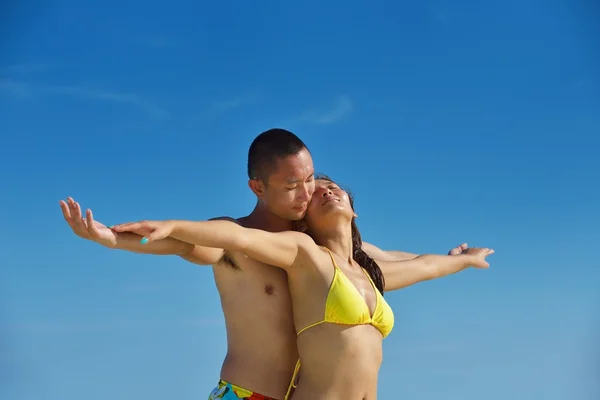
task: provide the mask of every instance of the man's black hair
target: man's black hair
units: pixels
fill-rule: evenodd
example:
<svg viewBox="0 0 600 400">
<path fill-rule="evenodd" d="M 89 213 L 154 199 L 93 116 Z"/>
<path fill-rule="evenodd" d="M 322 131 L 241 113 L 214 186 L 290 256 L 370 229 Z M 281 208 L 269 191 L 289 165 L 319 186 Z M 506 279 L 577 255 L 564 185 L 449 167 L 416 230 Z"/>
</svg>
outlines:
<svg viewBox="0 0 600 400">
<path fill-rule="evenodd" d="M 263 132 L 255 138 L 249 148 L 247 169 L 249 179 L 259 179 L 267 182 L 269 177 L 274 170 L 278 159 L 297 154 L 304 149 L 308 149 L 302 140 L 288 130 L 278 128 L 274 128 Z"/>
</svg>

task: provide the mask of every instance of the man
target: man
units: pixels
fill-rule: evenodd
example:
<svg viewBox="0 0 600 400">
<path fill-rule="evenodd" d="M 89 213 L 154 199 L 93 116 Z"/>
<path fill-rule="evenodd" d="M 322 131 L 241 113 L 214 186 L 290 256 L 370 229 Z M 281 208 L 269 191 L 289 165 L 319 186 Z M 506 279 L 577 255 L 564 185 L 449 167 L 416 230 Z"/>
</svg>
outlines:
<svg viewBox="0 0 600 400">
<path fill-rule="evenodd" d="M 61 200 L 61 207 L 66 220 L 77 235 L 112 248 L 150 254 L 174 254 L 199 265 L 212 265 L 216 283 L 220 296 L 226 324 L 228 349 L 221 371 L 221 380 L 209 399 L 284 399 L 297 360 L 296 335 L 286 274 L 283 270 L 254 261 L 242 254 L 225 252 L 224 250 L 191 245 L 171 238 L 145 244 L 139 240 L 149 232 L 116 233 L 94 220 L 90 209 L 86 214 L 86 220 L 82 219 L 80 206 L 70 197 L 66 203 Z M 249 149 L 248 162 L 249 186 L 259 200 L 250 215 L 234 220 L 242 226 L 275 232 L 293 229 L 294 221 L 302 220 L 314 190 L 314 168 L 310 152 L 304 143 L 291 132 L 281 129 L 270 129 L 256 137 Z M 363 248 L 374 260 L 401 260 L 416 257 L 416 253 L 386 252 L 365 242 Z M 466 243 L 452 250 L 450 254 L 459 254 L 466 248 Z M 250 331 L 246 326 L 254 326 Z"/>
</svg>

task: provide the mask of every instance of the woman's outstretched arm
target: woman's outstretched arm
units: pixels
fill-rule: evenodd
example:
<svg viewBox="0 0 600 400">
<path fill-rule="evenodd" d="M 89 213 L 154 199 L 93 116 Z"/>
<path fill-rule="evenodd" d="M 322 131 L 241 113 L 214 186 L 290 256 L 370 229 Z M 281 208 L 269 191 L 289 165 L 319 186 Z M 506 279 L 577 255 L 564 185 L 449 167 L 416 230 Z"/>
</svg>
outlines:
<svg viewBox="0 0 600 400">
<path fill-rule="evenodd" d="M 242 227 L 238 223 L 228 220 L 194 221 L 171 220 L 169 221 L 143 221 L 120 225 L 113 227 L 116 232 L 144 231 L 151 232 L 142 239 L 141 243 L 145 244 L 168 237 L 174 238 L 187 243 L 203 246 L 223 249 L 227 251 L 240 252 L 260 262 L 286 269 L 296 265 L 299 256 L 306 252 L 311 246 L 317 247 L 311 238 L 303 233 L 291 231 L 273 233 L 264 230 Z"/>
</svg>

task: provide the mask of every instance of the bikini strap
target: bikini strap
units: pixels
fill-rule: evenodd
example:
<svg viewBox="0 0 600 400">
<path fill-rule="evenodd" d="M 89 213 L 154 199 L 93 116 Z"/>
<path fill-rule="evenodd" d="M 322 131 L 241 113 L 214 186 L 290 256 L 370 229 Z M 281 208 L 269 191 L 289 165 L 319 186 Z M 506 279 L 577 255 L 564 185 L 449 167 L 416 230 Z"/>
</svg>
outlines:
<svg viewBox="0 0 600 400">
<path fill-rule="evenodd" d="M 284 400 L 289 400 L 290 396 L 295 388 L 297 388 L 297 381 L 298 375 L 300 368 L 300 359 L 298 359 L 298 360 L 295 367 L 292 378 L 290 383 L 286 394 L 284 398 Z"/>
<path fill-rule="evenodd" d="M 334 268 L 340 268 L 338 267 L 332 252 L 326 247 L 324 246 L 319 246 L 322 248 L 326 250 L 329 254 L 333 264 Z"/>
</svg>

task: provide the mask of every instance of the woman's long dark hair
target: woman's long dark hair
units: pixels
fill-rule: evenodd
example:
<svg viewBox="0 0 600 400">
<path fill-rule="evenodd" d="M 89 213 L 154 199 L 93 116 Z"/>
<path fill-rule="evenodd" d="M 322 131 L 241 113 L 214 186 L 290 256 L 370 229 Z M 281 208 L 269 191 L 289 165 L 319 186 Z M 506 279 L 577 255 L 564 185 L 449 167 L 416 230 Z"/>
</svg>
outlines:
<svg viewBox="0 0 600 400">
<path fill-rule="evenodd" d="M 367 271 L 373 282 L 382 295 L 384 294 L 385 284 L 385 280 L 382 272 L 379 266 L 362 248 L 362 238 L 355 219 L 354 216 L 351 223 L 352 235 L 353 259 L 363 268 Z M 324 180 L 336 183 L 332 179 L 325 175 L 320 174 L 315 177 L 315 180 Z M 354 197 L 350 192 L 346 191 L 349 197 L 351 206 L 354 211 Z"/>
</svg>

